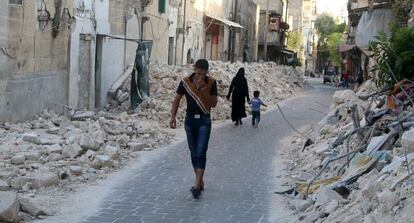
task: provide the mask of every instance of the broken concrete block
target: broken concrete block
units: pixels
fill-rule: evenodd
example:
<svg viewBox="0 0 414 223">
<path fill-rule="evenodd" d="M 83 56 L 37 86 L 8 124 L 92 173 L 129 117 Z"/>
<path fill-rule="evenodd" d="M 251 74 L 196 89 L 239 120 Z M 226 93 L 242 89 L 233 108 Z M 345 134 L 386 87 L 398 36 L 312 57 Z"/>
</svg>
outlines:
<svg viewBox="0 0 414 223">
<path fill-rule="evenodd" d="M 42 187 L 46 187 L 56 185 L 59 183 L 59 179 L 57 175 L 53 173 L 49 172 L 35 172 L 27 175 L 14 178 L 11 182 L 11 184 L 12 188 L 16 189 L 20 189 L 29 182 L 31 184 L 31 188 L 37 189 Z"/>
<path fill-rule="evenodd" d="M 95 158 L 96 152 L 92 150 L 88 150 L 85 155 L 89 160 L 94 160 Z"/>
<path fill-rule="evenodd" d="M 339 202 L 337 200 L 333 200 L 329 202 L 328 202 L 325 206 L 323 210 L 326 214 L 330 214 L 337 210 L 339 206 Z"/>
<path fill-rule="evenodd" d="M 21 165 L 25 163 L 25 156 L 22 154 L 18 154 L 20 155 L 13 156 L 11 160 L 11 164 L 16 165 Z"/>
<path fill-rule="evenodd" d="M 342 196 L 335 191 L 327 187 L 324 187 L 320 189 L 316 195 L 316 199 L 315 206 L 320 206 L 325 204 L 333 200 L 337 200 L 338 201 L 342 200 Z"/>
<path fill-rule="evenodd" d="M 312 223 L 316 221 L 321 218 L 322 218 L 326 216 L 324 212 L 315 210 L 313 211 L 311 211 L 307 216 L 305 220 L 305 222 L 310 223 Z"/>
<path fill-rule="evenodd" d="M 26 160 L 33 161 L 37 161 L 39 160 L 41 156 L 39 152 L 38 151 L 34 151 L 32 152 L 27 152 L 23 153 L 24 156 Z"/>
<path fill-rule="evenodd" d="M 329 151 L 329 146 L 328 144 L 324 142 L 325 143 L 321 143 L 314 145 L 314 147 L 312 149 L 313 152 L 321 156 L 326 156 L 326 154 L 325 153 Z"/>
<path fill-rule="evenodd" d="M 23 141 L 29 142 L 31 143 L 40 144 L 40 141 L 38 135 L 34 133 L 25 133 L 23 136 Z"/>
<path fill-rule="evenodd" d="M 122 145 L 126 145 L 129 141 L 130 143 L 130 137 L 128 135 L 124 134 L 122 135 L 119 137 L 118 136 L 117 143 L 118 143 Z"/>
<path fill-rule="evenodd" d="M 82 175 L 82 167 L 78 166 L 71 166 L 70 169 L 70 173 L 75 176 L 79 176 Z"/>
<path fill-rule="evenodd" d="M 308 200 L 304 200 L 298 199 L 294 201 L 293 204 L 296 210 L 300 212 L 304 212 L 306 210 L 311 206 L 312 206 L 313 202 Z"/>
<path fill-rule="evenodd" d="M 9 191 L 10 189 L 10 187 L 7 182 L 4 181 L 0 179 L 0 191 Z"/>
<path fill-rule="evenodd" d="M 102 167 L 113 167 L 114 164 L 110 157 L 106 155 L 98 155 L 94 158 L 100 163 L 98 164 Z"/>
<path fill-rule="evenodd" d="M 40 215 L 46 215 L 45 211 L 42 210 L 37 207 L 39 205 L 35 205 L 33 202 L 26 198 L 18 198 L 19 202 L 21 206 L 21 210 L 28 213 L 32 216 L 37 217 Z"/>
<path fill-rule="evenodd" d="M 334 95 L 333 96 L 333 101 L 337 104 L 341 104 L 351 100 L 351 99 L 356 98 L 355 92 L 351 90 L 344 90 L 340 91 L 336 91 Z"/>
<path fill-rule="evenodd" d="M 58 127 L 51 127 L 53 128 L 49 128 L 47 131 L 47 133 L 52 134 L 57 134 L 59 132 L 60 128 Z"/>
<path fill-rule="evenodd" d="M 79 145 L 84 149 L 90 149 L 96 151 L 100 149 L 101 144 L 97 139 L 92 137 L 91 135 L 87 134 L 80 136 Z"/>
<path fill-rule="evenodd" d="M 404 132 L 402 136 L 401 141 L 402 146 L 407 152 L 407 154 L 414 153 L 414 129 L 411 129 L 411 130 Z"/>
<path fill-rule="evenodd" d="M 20 208 L 16 193 L 12 192 L 1 192 L 0 190 L 0 222 L 13 223 L 18 222 L 20 221 L 19 214 L 19 210 Z"/>
<path fill-rule="evenodd" d="M 300 181 L 305 181 L 305 182 L 314 177 L 313 175 L 305 172 L 302 172 L 297 176 L 295 178 Z"/>
<path fill-rule="evenodd" d="M 104 155 L 106 155 L 110 157 L 111 159 L 115 159 L 119 158 L 119 149 L 117 147 L 107 144 L 109 145 L 106 145 L 103 151 Z"/>
<path fill-rule="evenodd" d="M 50 146 L 47 146 L 47 154 L 49 154 L 56 153 L 61 154 L 63 149 L 62 148 L 59 144 L 54 144 Z"/>
<path fill-rule="evenodd" d="M 128 147 L 133 151 L 140 151 L 144 149 L 145 148 L 151 147 L 148 144 L 135 142 L 130 142 L 129 144 L 128 142 Z"/>
<path fill-rule="evenodd" d="M 378 199 L 381 207 L 383 210 L 383 211 L 388 212 L 392 210 L 400 201 L 400 197 L 395 193 L 388 190 L 386 190 L 377 194 Z"/>
<path fill-rule="evenodd" d="M 46 159 L 48 162 L 57 161 L 64 159 L 62 158 L 64 157 L 60 154 L 56 153 L 53 153 L 49 155 Z"/>
<path fill-rule="evenodd" d="M 75 143 L 73 144 L 71 144 L 65 147 L 62 152 L 62 155 L 67 158 L 74 158 L 81 155 L 84 150 L 77 144 Z"/>
</svg>

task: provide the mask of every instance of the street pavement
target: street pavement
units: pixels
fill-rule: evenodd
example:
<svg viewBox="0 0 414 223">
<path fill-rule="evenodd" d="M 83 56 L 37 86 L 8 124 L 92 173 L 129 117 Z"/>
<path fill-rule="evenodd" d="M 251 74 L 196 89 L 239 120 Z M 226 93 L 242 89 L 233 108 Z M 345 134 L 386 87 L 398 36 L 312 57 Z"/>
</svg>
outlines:
<svg viewBox="0 0 414 223">
<path fill-rule="evenodd" d="M 241 127 L 236 127 L 229 123 L 213 128 L 207 158 L 207 163 L 205 179 L 205 190 L 200 199 L 194 201 L 190 192 L 194 177 L 186 142 L 182 142 L 172 146 L 142 167 L 133 175 L 121 182 L 111 190 L 101 202 L 97 211 L 91 215 L 84 218 L 80 223 L 98 223 L 166 222 L 210 222 L 219 223 L 224 222 L 241 223 L 264 222 L 291 222 L 294 218 L 281 197 L 274 192 L 280 180 L 278 176 L 282 168 L 278 154 L 283 148 L 280 140 L 294 133 L 283 118 L 278 110 L 275 108 L 262 115 L 260 126 L 256 129 L 252 127 L 250 117 L 246 119 Z M 314 87 L 307 89 L 297 97 L 281 102 L 281 107 L 291 123 L 298 128 L 317 122 L 328 112 L 333 92 L 333 88 L 321 85 L 321 79 L 309 79 L 310 85 Z M 266 101 L 266 94 L 261 97 Z"/>
</svg>

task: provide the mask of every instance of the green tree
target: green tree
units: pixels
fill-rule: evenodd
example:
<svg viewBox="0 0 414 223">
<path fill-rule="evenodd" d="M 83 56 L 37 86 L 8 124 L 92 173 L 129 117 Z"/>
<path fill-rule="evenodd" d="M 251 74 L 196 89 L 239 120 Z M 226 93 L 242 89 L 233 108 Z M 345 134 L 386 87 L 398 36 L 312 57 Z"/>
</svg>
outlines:
<svg viewBox="0 0 414 223">
<path fill-rule="evenodd" d="M 330 59 L 333 63 L 334 61 L 336 65 L 340 65 L 341 63 L 341 55 L 338 50 L 338 46 L 344 42 L 342 33 L 331 33 L 327 38 L 327 39 L 326 43 L 329 54 Z"/>
<path fill-rule="evenodd" d="M 316 20 L 315 23 L 315 28 L 321 40 L 323 40 L 328 37 L 328 36 L 334 32 L 335 32 L 336 26 L 335 22 L 333 17 L 326 13 L 322 13 Z"/>
<path fill-rule="evenodd" d="M 288 34 L 287 45 L 288 49 L 290 49 L 294 51 L 299 52 L 300 51 L 304 41 L 303 38 L 302 34 L 300 32 L 294 31 L 296 32 L 289 32 Z"/>
</svg>

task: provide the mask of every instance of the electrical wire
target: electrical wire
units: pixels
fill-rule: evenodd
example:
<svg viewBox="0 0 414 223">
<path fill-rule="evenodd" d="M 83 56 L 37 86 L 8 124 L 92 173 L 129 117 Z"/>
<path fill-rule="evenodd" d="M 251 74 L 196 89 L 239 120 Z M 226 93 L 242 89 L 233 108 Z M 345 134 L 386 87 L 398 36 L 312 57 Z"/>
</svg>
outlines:
<svg viewBox="0 0 414 223">
<path fill-rule="evenodd" d="M 288 120 L 283 111 L 279 105 L 280 104 L 276 103 L 277 107 L 281 114 L 283 118 L 286 122 L 295 132 L 304 137 L 312 140 L 313 141 L 315 140 L 310 139 L 312 138 L 308 136 L 303 133 L 302 133 L 293 126 L 289 120 Z"/>
</svg>

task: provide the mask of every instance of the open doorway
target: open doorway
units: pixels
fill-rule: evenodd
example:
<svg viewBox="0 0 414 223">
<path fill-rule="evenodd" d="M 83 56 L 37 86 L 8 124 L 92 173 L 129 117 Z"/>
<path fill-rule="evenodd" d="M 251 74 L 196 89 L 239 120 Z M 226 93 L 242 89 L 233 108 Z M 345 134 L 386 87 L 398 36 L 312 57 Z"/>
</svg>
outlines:
<svg viewBox="0 0 414 223">
<path fill-rule="evenodd" d="M 96 40 L 95 69 L 95 108 L 101 108 L 102 104 L 101 95 L 102 73 L 102 52 L 104 39 L 105 37 L 101 35 L 97 35 Z"/>
</svg>

